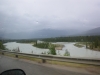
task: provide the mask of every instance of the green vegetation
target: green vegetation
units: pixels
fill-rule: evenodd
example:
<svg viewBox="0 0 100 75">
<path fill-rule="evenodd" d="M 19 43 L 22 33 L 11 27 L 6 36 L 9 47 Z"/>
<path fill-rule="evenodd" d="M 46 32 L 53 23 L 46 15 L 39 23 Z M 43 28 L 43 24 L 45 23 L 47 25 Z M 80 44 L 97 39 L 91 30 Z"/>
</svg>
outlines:
<svg viewBox="0 0 100 75">
<path fill-rule="evenodd" d="M 49 47 L 49 43 L 48 42 L 38 43 L 36 42 L 33 46 L 40 48 L 48 49 Z"/>
<path fill-rule="evenodd" d="M 19 48 L 17 49 L 18 48 L 11 50 L 15 52 L 20 52 Z"/>
<path fill-rule="evenodd" d="M 51 42 L 80 42 L 73 45 L 76 45 L 74 46 L 80 47 L 84 47 L 82 46 L 86 45 L 86 48 L 94 50 L 96 50 L 100 51 L 100 36 L 74 36 L 72 37 L 62 37 L 50 38 L 42 39 L 42 41 Z"/>
<path fill-rule="evenodd" d="M 57 65 L 70 67 L 85 68 L 88 68 L 86 69 L 91 68 L 100 69 L 100 67 L 98 66 L 88 65 L 84 64 L 80 64 L 68 62 L 64 62 L 51 60 L 46 60 L 47 65 L 48 64 Z M 19 55 L 18 59 L 23 59 L 27 61 L 29 60 L 32 61 L 39 63 L 42 63 L 42 60 L 38 58 L 25 56 Z M 15 57 L 15 54 L 7 53 L 6 53 L 3 55 L 11 57 Z M 0 54 L 2 54 L 1 51 Z"/>
<path fill-rule="evenodd" d="M 52 44 L 47 42 L 39 43 L 36 42 L 33 46 L 40 48 L 48 49 L 51 50 L 47 53 L 49 54 L 56 55 L 56 50 L 55 49 L 56 45 Z M 46 54 L 46 52 L 43 53 L 43 52 L 40 54 Z"/>
<path fill-rule="evenodd" d="M 77 42 L 77 44 L 86 45 L 86 42 Z"/>
<path fill-rule="evenodd" d="M 100 36 L 70 36 L 72 37 L 68 36 L 70 37 L 61 37 L 47 38 L 43 38 L 31 39 L 27 39 L 13 40 L 2 40 L 3 43 L 9 42 L 13 42 L 26 43 L 36 42 L 36 40 L 41 40 L 47 42 L 90 42 L 95 41 L 96 37 L 99 41 L 100 40 Z"/>
<path fill-rule="evenodd" d="M 49 49 L 49 46 L 52 45 L 57 49 L 59 50 L 63 50 L 61 49 L 65 46 L 64 45 L 58 44 L 52 44 L 48 42 L 37 43 L 37 41 L 36 41 L 33 46 L 40 48 L 47 49 Z"/>
<path fill-rule="evenodd" d="M 74 46 L 81 48 L 85 46 L 79 43 L 75 43 Z"/>
<path fill-rule="evenodd" d="M 49 38 L 41 39 L 42 41 L 51 42 L 91 42 L 96 40 L 94 39 L 98 38 L 98 40 L 100 40 L 100 36 L 72 36 L 70 37 L 61 37 Z"/>
<path fill-rule="evenodd" d="M 55 46 L 51 44 L 49 47 L 50 53 L 50 54 L 55 55 L 56 55 L 56 53 Z"/>
<path fill-rule="evenodd" d="M 71 36 L 71 37 L 55 37 L 55 38 L 44 38 L 43 40 L 42 38 L 38 38 L 38 39 L 22 39 L 22 40 L 2 40 L 2 43 L 6 43 L 7 42 L 31 43 L 34 42 L 35 44 L 34 46 L 38 47 L 38 48 L 45 48 L 45 49 L 48 49 L 48 45 L 50 44 L 46 42 L 78 42 L 81 43 L 81 44 L 75 44 L 75 46 L 77 46 L 77 47 L 83 47 L 83 44 L 86 45 L 86 48 L 88 48 L 88 49 L 93 49 L 93 50 L 100 50 L 100 36 Z M 41 44 L 41 43 L 39 44 L 40 43 L 36 44 L 35 42 L 36 42 L 36 40 L 41 40 L 41 41 L 44 41 L 45 43 L 43 43 Z M 58 47 L 59 50 L 61 50 L 63 46 L 62 47 L 61 46 L 59 47 L 59 46 L 56 46 L 56 49 Z M 81 45 L 82 44 L 82 45 Z"/>
<path fill-rule="evenodd" d="M 46 52 L 42 52 L 41 54 L 46 54 Z M 49 51 L 48 54 L 50 54 Z"/>
<path fill-rule="evenodd" d="M 5 50 L 5 48 L 2 42 L 0 40 L 0 49 Z"/>
<path fill-rule="evenodd" d="M 16 42 L 21 43 L 31 43 L 29 44 L 33 43 L 32 44 L 37 40 L 25 39 L 27 40 L 23 39 L 25 40 L 15 40 Z"/>
<path fill-rule="evenodd" d="M 60 44 L 52 44 L 54 45 L 56 50 L 63 50 L 61 49 L 65 46 L 64 45 Z"/>
<path fill-rule="evenodd" d="M 68 50 L 66 50 L 64 56 L 70 56 L 70 54 Z"/>
<path fill-rule="evenodd" d="M 97 40 L 93 42 L 87 42 L 86 47 L 88 49 L 97 50 L 95 51 L 100 51 L 100 41 L 97 41 Z"/>
<path fill-rule="evenodd" d="M 74 44 L 74 46 L 76 46 L 80 48 L 86 46 L 87 49 L 92 49 L 93 50 L 100 51 L 100 41 L 97 39 L 96 39 L 91 42 L 79 42 Z"/>
</svg>

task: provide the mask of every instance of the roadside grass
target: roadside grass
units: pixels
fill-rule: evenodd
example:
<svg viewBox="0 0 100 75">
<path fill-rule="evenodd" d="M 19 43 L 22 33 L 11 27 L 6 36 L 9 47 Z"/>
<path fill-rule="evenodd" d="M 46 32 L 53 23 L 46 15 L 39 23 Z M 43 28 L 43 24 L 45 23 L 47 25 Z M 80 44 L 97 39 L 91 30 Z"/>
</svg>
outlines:
<svg viewBox="0 0 100 75">
<path fill-rule="evenodd" d="M 31 60 L 37 62 L 41 62 L 41 59 L 37 58 L 30 57 L 26 56 L 18 55 L 19 60 L 20 59 L 24 59 Z M 3 55 L 11 57 L 15 57 L 15 54 L 6 53 Z M 0 54 L 2 54 L 1 51 Z"/>
<path fill-rule="evenodd" d="M 100 66 L 89 65 L 85 64 L 80 64 L 67 62 L 64 62 L 52 60 L 46 60 L 46 62 L 47 64 L 58 65 L 69 67 L 83 68 L 96 68 L 100 69 Z M 24 56 L 19 55 L 18 58 L 20 59 L 24 59 L 33 61 L 38 63 L 42 63 L 42 60 L 41 59 L 32 57 Z M 15 54 L 4 53 L 6 54 L 3 55 L 11 57 L 15 57 Z M 2 54 L 1 51 L 0 54 Z"/>
<path fill-rule="evenodd" d="M 15 55 L 13 54 L 3 54 L 6 56 L 15 57 Z"/>
<path fill-rule="evenodd" d="M 25 59 L 33 61 L 40 63 L 42 63 L 41 59 L 32 57 L 24 56 L 19 55 L 19 57 L 17 58 L 24 59 Z"/>
<path fill-rule="evenodd" d="M 81 64 L 69 62 L 65 62 L 57 61 L 52 60 L 54 61 L 49 61 L 48 59 L 47 63 L 56 65 L 60 65 L 68 67 L 72 67 L 83 68 L 99 68 L 100 70 L 100 66 L 89 65 L 85 64 Z"/>
</svg>

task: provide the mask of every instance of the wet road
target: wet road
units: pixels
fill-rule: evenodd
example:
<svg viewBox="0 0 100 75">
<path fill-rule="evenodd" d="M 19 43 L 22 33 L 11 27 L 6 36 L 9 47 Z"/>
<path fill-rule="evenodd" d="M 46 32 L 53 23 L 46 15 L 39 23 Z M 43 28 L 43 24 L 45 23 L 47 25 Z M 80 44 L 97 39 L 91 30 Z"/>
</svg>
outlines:
<svg viewBox="0 0 100 75">
<path fill-rule="evenodd" d="M 69 71 L 65 70 L 57 69 L 50 67 L 48 67 L 41 65 L 36 64 L 23 61 L 20 60 L 16 58 L 17 59 L 7 57 L 5 56 L 1 56 L 0 54 L 0 73 L 3 71 L 10 69 L 23 69 L 26 73 L 26 75 L 89 75 L 87 74 L 83 74 Z"/>
</svg>

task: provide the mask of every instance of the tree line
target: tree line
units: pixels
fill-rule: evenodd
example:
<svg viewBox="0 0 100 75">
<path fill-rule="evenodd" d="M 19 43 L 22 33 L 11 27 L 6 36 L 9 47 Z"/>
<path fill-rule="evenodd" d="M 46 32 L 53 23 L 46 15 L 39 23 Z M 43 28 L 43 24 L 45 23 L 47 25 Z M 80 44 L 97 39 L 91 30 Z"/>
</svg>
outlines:
<svg viewBox="0 0 100 75">
<path fill-rule="evenodd" d="M 0 49 L 5 50 L 5 46 L 3 44 L 1 40 L 0 41 Z"/>
<path fill-rule="evenodd" d="M 60 37 L 50 38 L 42 39 L 42 41 L 49 42 L 85 42 L 86 44 L 86 48 L 92 49 L 95 50 L 100 50 L 100 36 L 74 36 L 72 37 Z"/>
<path fill-rule="evenodd" d="M 100 36 L 70 36 L 68 37 L 60 37 L 48 38 L 44 38 L 38 39 L 39 40 L 41 40 L 47 42 L 86 42 L 86 48 L 88 48 L 92 49 L 96 48 L 100 49 Z M 0 44 L 4 43 L 9 42 L 14 42 L 25 43 L 36 42 L 38 40 L 37 39 L 19 39 L 21 40 L 1 40 L 2 43 L 0 43 Z M 45 44 L 45 43 L 41 44 L 38 44 L 38 48 L 39 47 L 47 48 L 48 47 L 48 43 Z M 3 49 L 2 45 L 1 46 Z"/>
<path fill-rule="evenodd" d="M 96 39 L 100 40 L 100 36 L 73 36 L 69 37 L 60 37 L 50 38 L 46 38 L 42 39 L 42 41 L 51 42 L 92 42 L 96 40 Z"/>
<path fill-rule="evenodd" d="M 70 36 L 68 37 L 60 37 L 48 38 L 34 39 L 24 39 L 16 40 L 18 39 L 14 40 L 9 39 L 7 40 L 2 40 L 3 43 L 9 42 L 13 42 L 16 41 L 14 42 L 25 43 L 36 42 L 36 40 L 41 40 L 47 42 L 92 42 L 96 40 L 94 39 L 96 39 L 100 40 L 100 36 Z"/>
</svg>

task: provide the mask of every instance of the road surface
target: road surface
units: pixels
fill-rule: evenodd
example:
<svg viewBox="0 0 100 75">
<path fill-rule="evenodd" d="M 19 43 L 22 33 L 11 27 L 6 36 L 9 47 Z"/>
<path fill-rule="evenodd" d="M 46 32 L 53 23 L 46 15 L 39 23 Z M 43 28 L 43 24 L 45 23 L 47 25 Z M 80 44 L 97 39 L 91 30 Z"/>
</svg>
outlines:
<svg viewBox="0 0 100 75">
<path fill-rule="evenodd" d="M 31 63 L 23 61 L 19 60 L 21 59 L 7 57 L 5 56 L 1 56 L 0 54 L 0 73 L 3 71 L 10 69 L 23 69 L 26 73 L 26 75 L 88 75 L 90 74 L 79 73 L 65 70 L 55 68 L 51 67 L 43 66 L 41 63 L 40 65 L 38 64 Z"/>
</svg>

